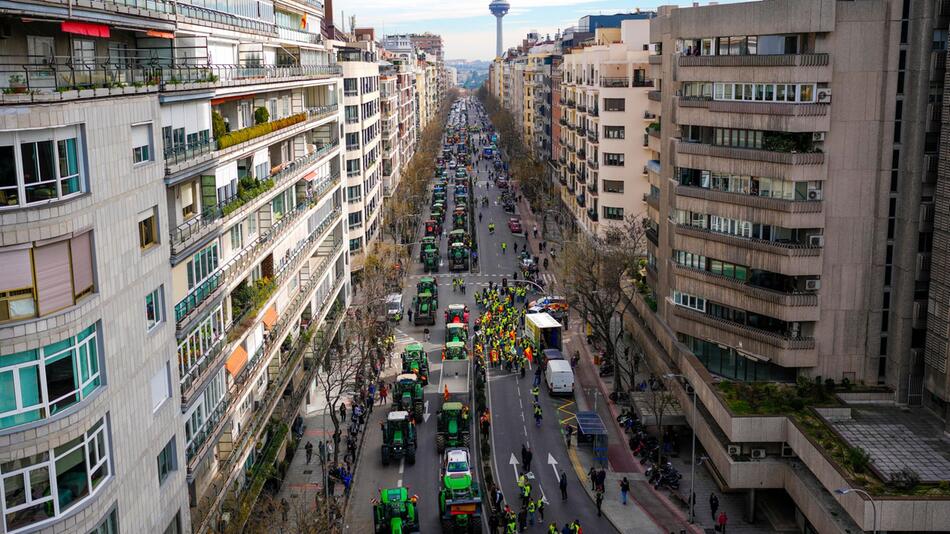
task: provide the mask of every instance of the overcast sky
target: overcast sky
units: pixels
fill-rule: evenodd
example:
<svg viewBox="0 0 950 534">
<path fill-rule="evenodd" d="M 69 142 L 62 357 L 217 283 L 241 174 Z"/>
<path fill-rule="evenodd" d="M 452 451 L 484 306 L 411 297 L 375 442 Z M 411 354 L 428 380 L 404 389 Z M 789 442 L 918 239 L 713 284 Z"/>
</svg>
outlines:
<svg viewBox="0 0 950 534">
<path fill-rule="evenodd" d="M 348 30 L 350 16 L 355 14 L 357 27 L 375 27 L 378 36 L 394 33 L 431 31 L 442 35 L 445 45 L 445 58 L 450 59 L 478 59 L 489 60 L 494 57 L 495 39 L 495 20 L 488 10 L 489 0 L 336 0 L 334 17 L 338 26 L 342 26 L 340 18 L 342 10 Z M 634 11 L 637 7 L 643 10 L 653 10 L 656 6 L 669 4 L 692 5 L 691 1 L 663 0 L 645 0 L 639 3 L 598 0 L 510 0 L 511 8 L 504 20 L 504 44 L 506 48 L 517 45 L 528 31 L 536 30 L 543 36 L 577 24 L 578 18 L 590 14 L 609 14 Z"/>
</svg>

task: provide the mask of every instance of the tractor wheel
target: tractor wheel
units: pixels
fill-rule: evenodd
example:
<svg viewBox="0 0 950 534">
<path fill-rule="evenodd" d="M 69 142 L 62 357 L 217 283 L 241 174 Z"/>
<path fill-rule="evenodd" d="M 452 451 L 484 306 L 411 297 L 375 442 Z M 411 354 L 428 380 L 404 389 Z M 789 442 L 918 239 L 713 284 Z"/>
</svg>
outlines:
<svg viewBox="0 0 950 534">
<path fill-rule="evenodd" d="M 407 452 L 406 457 L 407 463 L 410 465 L 414 465 L 416 461 L 416 457 L 415 450 L 414 450 Z"/>
<path fill-rule="evenodd" d="M 437 452 L 441 454 L 445 449 L 445 435 L 440 433 L 436 436 L 436 440 Z"/>
<path fill-rule="evenodd" d="M 449 519 L 442 519 L 442 530 L 444 533 L 449 532 L 453 532 L 454 528 L 453 527 L 453 522 Z"/>
<path fill-rule="evenodd" d="M 384 466 L 388 466 L 390 462 L 390 455 L 388 450 L 383 448 L 382 453 L 382 463 Z"/>
<path fill-rule="evenodd" d="M 469 433 L 464 433 L 462 438 L 462 442 L 464 447 L 469 448 L 471 444 L 471 434 Z"/>
<path fill-rule="evenodd" d="M 469 532 L 473 534 L 478 534 L 482 532 L 481 515 L 474 514 L 470 516 L 469 527 Z"/>
</svg>

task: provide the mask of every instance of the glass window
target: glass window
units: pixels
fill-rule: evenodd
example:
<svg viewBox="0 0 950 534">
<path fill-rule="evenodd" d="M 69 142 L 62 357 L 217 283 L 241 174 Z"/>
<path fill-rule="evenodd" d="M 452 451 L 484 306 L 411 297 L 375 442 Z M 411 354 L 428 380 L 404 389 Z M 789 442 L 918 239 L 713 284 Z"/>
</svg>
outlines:
<svg viewBox="0 0 950 534">
<path fill-rule="evenodd" d="M 133 164 L 136 164 L 152 160 L 151 139 L 151 124 L 144 124 L 142 125 L 136 125 L 132 127 L 131 138 L 133 153 Z M 181 132 L 184 137 L 184 130 L 182 127 Z"/>
<path fill-rule="evenodd" d="M 625 111 L 625 98 L 604 98 L 604 111 Z"/>
<path fill-rule="evenodd" d="M 140 248 L 144 250 L 150 248 L 158 243 L 158 239 L 157 216 L 154 212 L 154 207 L 153 209 L 153 213 L 145 218 L 139 221 L 138 225 Z"/>
<path fill-rule="evenodd" d="M 156 326 L 163 321 L 164 317 L 163 300 L 163 289 L 161 285 L 158 288 L 146 295 L 145 304 L 145 310 L 147 326 L 147 331 L 151 331 Z"/>
<path fill-rule="evenodd" d="M 177 469 L 176 462 L 175 441 L 174 436 L 160 452 L 157 457 L 157 467 L 159 484 L 161 485 L 167 479 L 168 475 Z"/>
</svg>

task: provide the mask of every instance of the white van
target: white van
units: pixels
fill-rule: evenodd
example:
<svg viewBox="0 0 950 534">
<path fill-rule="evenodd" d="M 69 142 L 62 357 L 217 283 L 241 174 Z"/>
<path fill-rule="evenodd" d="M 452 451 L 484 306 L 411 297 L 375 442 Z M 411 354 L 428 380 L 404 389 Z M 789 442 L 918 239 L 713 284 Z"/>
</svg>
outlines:
<svg viewBox="0 0 950 534">
<path fill-rule="evenodd" d="M 552 360 L 548 361 L 545 372 L 545 378 L 548 389 L 551 395 L 566 395 L 573 396 L 574 388 L 574 375 L 569 361 L 563 360 Z"/>
</svg>

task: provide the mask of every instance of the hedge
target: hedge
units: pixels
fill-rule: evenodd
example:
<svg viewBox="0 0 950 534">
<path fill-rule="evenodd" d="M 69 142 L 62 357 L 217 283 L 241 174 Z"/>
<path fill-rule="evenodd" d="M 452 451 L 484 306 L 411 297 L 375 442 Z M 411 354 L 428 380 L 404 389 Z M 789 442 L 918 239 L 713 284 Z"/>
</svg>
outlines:
<svg viewBox="0 0 950 534">
<path fill-rule="evenodd" d="M 301 113 L 295 115 L 269 122 L 252 126 L 239 130 L 223 134 L 217 140 L 217 146 L 218 150 L 224 149 L 233 145 L 239 144 L 307 120 L 307 113 Z"/>
</svg>

